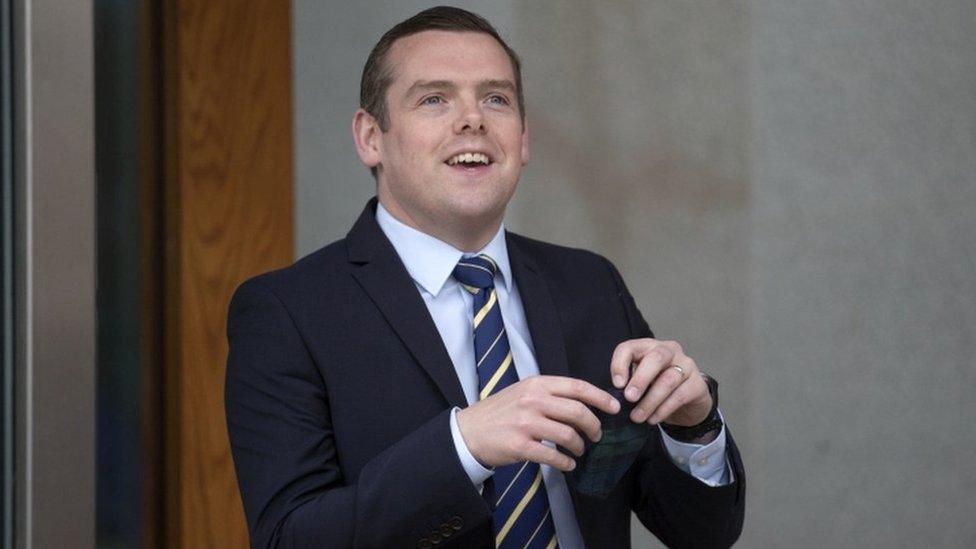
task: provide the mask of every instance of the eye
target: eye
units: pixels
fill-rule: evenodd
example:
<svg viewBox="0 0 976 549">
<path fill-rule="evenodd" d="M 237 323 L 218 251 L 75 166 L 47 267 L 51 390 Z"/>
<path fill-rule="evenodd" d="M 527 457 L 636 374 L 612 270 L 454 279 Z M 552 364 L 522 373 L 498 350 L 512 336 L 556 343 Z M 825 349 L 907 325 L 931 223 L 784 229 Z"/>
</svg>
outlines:
<svg viewBox="0 0 976 549">
<path fill-rule="evenodd" d="M 504 95 L 494 94 L 489 96 L 487 100 L 490 104 L 499 105 L 509 105 L 509 101 Z"/>
<path fill-rule="evenodd" d="M 422 105 L 437 105 L 443 103 L 444 99 L 440 96 L 436 95 L 434 95 L 423 98 L 420 103 Z"/>
</svg>

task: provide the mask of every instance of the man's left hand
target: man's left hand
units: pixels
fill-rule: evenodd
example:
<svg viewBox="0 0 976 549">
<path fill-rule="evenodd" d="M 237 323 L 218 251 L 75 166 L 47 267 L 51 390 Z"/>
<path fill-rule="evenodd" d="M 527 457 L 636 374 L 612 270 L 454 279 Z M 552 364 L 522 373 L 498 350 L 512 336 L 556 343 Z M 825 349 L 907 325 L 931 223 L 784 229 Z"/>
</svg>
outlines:
<svg viewBox="0 0 976 549">
<path fill-rule="evenodd" d="M 660 341 L 649 338 L 624 341 L 616 347 L 611 360 L 611 374 L 615 388 L 625 388 L 624 395 L 629 402 L 637 402 L 630 416 L 633 422 L 647 422 L 651 424 L 665 423 L 682 426 L 691 426 L 702 422 L 711 411 L 712 398 L 695 362 L 683 352 L 682 348 L 676 341 Z M 632 372 L 631 364 L 637 364 Z"/>
</svg>

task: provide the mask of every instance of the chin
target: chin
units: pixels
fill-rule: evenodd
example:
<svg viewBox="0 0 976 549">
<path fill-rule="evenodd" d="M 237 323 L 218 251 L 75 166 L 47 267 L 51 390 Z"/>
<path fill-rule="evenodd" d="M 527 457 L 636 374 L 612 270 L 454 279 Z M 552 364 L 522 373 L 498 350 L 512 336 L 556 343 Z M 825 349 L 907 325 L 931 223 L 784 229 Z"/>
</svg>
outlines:
<svg viewBox="0 0 976 549">
<path fill-rule="evenodd" d="M 466 196 L 453 199 L 450 209 L 458 216 L 466 219 L 490 221 L 503 215 L 507 202 L 503 197 L 493 196 L 489 197 L 483 196 Z"/>
</svg>

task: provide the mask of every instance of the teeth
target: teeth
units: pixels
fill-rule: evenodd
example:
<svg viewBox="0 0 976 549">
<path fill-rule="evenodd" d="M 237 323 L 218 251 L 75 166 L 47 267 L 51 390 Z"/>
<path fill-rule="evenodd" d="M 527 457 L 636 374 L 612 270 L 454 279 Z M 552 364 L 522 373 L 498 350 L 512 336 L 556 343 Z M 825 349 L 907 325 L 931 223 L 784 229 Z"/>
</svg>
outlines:
<svg viewBox="0 0 976 549">
<path fill-rule="evenodd" d="M 486 165 L 490 164 L 487 155 L 480 153 L 462 153 L 450 158 L 447 163 L 452 166 L 458 163 L 480 163 Z"/>
</svg>

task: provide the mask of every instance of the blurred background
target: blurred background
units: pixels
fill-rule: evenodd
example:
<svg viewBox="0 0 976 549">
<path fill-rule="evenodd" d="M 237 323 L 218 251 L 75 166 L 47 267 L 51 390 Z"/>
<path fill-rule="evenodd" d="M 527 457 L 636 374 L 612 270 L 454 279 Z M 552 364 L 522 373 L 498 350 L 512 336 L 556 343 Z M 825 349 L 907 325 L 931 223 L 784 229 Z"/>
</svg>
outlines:
<svg viewBox="0 0 976 549">
<path fill-rule="evenodd" d="M 742 547 L 967 547 L 976 535 L 976 427 L 976 1 L 918 3 L 907 0 L 539 1 L 451 2 L 486 16 L 522 57 L 532 160 L 506 217 L 506 228 L 550 242 L 592 249 L 614 260 L 657 336 L 679 340 L 699 365 L 720 381 L 724 415 L 743 453 L 749 483 Z M 224 323 L 228 298 L 238 283 L 251 275 L 283 265 L 345 235 L 374 190 L 373 180 L 357 159 L 349 131 L 363 63 L 372 46 L 390 26 L 433 4 L 414 1 L 206 0 L 16 0 L 3 2 L 4 518 L 4 546 L 245 547 L 247 543 L 223 417 Z M 661 546 L 634 520 L 634 547 Z"/>
</svg>

